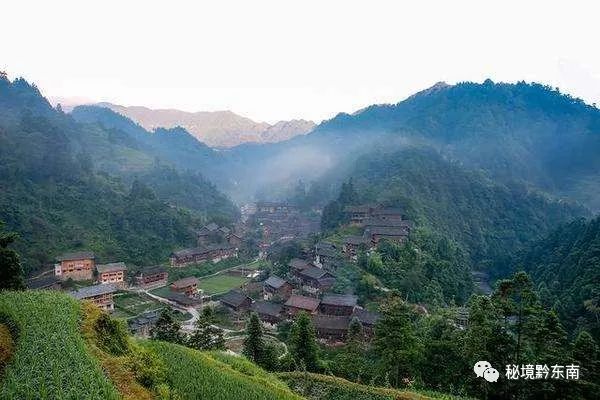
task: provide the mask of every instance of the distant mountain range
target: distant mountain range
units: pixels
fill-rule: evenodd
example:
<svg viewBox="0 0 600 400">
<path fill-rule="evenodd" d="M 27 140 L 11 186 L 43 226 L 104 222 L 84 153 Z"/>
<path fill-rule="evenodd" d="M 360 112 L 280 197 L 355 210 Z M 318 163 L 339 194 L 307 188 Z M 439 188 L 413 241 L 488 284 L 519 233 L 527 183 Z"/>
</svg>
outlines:
<svg viewBox="0 0 600 400">
<path fill-rule="evenodd" d="M 104 102 L 94 104 L 87 101 L 79 101 L 75 99 L 55 98 L 51 100 L 53 104 L 60 103 L 65 111 L 71 111 L 76 105 L 87 104 L 108 108 L 120 114 L 129 118 L 147 130 L 152 131 L 158 128 L 170 128 L 181 127 L 185 129 L 200 141 L 212 147 L 232 147 L 244 143 L 269 143 L 283 141 L 298 135 L 303 135 L 309 132 L 317 125 L 313 122 L 301 119 L 286 121 L 280 121 L 272 125 L 265 122 L 257 122 L 229 111 L 213 111 L 189 112 L 173 109 L 152 109 L 140 106 L 125 106 Z"/>
</svg>

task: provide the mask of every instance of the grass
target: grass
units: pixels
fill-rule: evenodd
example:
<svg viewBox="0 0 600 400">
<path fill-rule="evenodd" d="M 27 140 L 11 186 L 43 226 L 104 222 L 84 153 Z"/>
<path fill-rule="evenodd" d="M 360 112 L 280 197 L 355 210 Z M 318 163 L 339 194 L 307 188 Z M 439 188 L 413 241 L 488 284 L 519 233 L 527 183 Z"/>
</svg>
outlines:
<svg viewBox="0 0 600 400">
<path fill-rule="evenodd" d="M 444 400 L 459 400 L 464 398 L 432 392 L 427 392 L 421 393 L 413 391 L 400 390 L 357 384 L 338 377 L 301 372 L 288 372 L 276 374 L 280 379 L 284 381 L 295 391 L 310 400 L 431 400 L 435 399 Z"/>
<path fill-rule="evenodd" d="M 222 293 L 226 292 L 230 290 L 241 286 L 249 280 L 245 277 L 237 276 L 232 276 L 225 274 L 220 274 L 207 278 L 199 280 L 199 288 L 203 290 L 205 294 L 210 295 Z"/>
<path fill-rule="evenodd" d="M 154 341 L 143 341 L 142 345 L 156 353 L 167 366 L 168 379 L 172 388 L 176 390 L 183 400 L 194 399 L 226 400 L 233 399 L 256 400 L 299 400 L 302 398 L 292 392 L 273 375 L 268 374 L 257 367 L 241 359 L 224 359 L 211 353 L 205 353 L 174 344 Z"/>
<path fill-rule="evenodd" d="M 79 303 L 67 295 L 45 291 L 29 291 L 25 292 L 0 292 L 0 313 L 13 321 L 19 333 L 14 356 L 6 368 L 0 391 L 0 399 L 71 399 L 108 400 L 121 398 L 116 389 L 103 373 L 99 363 L 88 351 L 79 329 L 79 323 L 81 316 Z"/>
<path fill-rule="evenodd" d="M 170 283 L 176 280 L 190 276 L 194 276 L 200 278 L 243 264 L 243 260 L 236 258 L 231 258 L 229 259 L 223 260 L 216 263 L 209 262 L 205 262 L 198 264 L 193 264 L 183 267 L 172 268 L 172 267 L 168 268 L 169 278 L 169 283 Z"/>
</svg>

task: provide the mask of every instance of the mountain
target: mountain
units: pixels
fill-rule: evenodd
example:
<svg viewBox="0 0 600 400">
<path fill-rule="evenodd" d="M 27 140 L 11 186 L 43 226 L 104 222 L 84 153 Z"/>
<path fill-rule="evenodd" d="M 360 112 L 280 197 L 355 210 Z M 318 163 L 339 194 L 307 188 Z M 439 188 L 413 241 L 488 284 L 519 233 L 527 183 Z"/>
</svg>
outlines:
<svg viewBox="0 0 600 400">
<path fill-rule="evenodd" d="M 248 142 L 263 143 L 283 141 L 298 135 L 306 134 L 314 128 L 315 124 L 311 121 L 302 120 L 280 121 L 273 125 L 263 122 L 257 122 L 229 111 L 201 112 L 192 113 L 173 109 L 152 109 L 144 107 L 134 106 L 129 107 L 108 103 L 99 103 L 98 106 L 108 108 L 131 119 L 146 129 L 151 131 L 157 128 L 170 128 L 181 127 L 187 130 L 200 141 L 212 147 L 231 147 Z"/>
<path fill-rule="evenodd" d="M 350 114 L 342 113 L 330 120 L 323 122 L 307 135 L 297 136 L 287 141 L 259 146 L 242 145 L 231 149 L 231 158 L 235 159 L 239 176 L 231 179 L 245 183 L 247 193 L 266 191 L 301 179 L 306 182 L 318 179 L 343 163 L 351 164 L 357 157 L 372 150 L 374 146 L 397 149 L 411 145 L 428 147 L 468 168 L 483 170 L 493 179 L 503 182 L 519 182 L 559 197 L 578 201 L 593 210 L 600 210 L 600 145 L 600 110 L 549 87 L 534 83 L 494 83 L 489 80 L 481 84 L 468 82 L 454 85 L 439 83 L 396 104 L 374 105 Z M 256 165 L 252 171 L 258 176 L 266 176 L 275 171 L 271 180 L 256 180 L 246 174 L 248 165 Z"/>
<path fill-rule="evenodd" d="M 434 150 L 421 148 L 411 148 L 397 151 L 382 150 L 364 155 L 353 163 L 353 168 L 347 173 L 356 194 L 353 200 L 338 200 L 324 209 L 322 225 L 327 228 L 333 228 L 343 221 L 342 209 L 349 202 L 356 204 L 380 203 L 405 209 L 408 217 L 418 225 L 457 242 L 467 251 L 474 266 L 496 272 L 507 268 L 504 262 L 507 256 L 522 248 L 529 242 L 540 238 L 562 223 L 587 214 L 585 209 L 569 203 L 552 199 L 542 193 L 535 192 L 522 185 L 500 183 L 490 179 L 480 172 L 470 170 L 459 164 L 446 159 Z"/>
<path fill-rule="evenodd" d="M 93 250 L 102 258 L 118 259 L 140 265 L 164 261 L 174 248 L 192 245 L 195 241 L 192 230 L 209 220 L 232 221 L 238 213 L 237 208 L 199 172 L 184 170 L 168 160 L 167 150 L 159 151 L 161 146 L 151 142 L 156 139 L 169 141 L 182 136 L 181 132 L 160 132 L 148 142 L 147 133 L 141 139 L 127 130 L 106 128 L 97 123 L 80 123 L 70 116 L 52 108 L 36 88 L 20 78 L 12 82 L 0 78 L 0 219 L 6 222 L 7 228 L 20 236 L 15 247 L 21 255 L 27 271 L 36 270 L 49 263 L 61 252 L 80 249 Z M 191 135 L 188 139 L 196 145 L 201 146 Z M 199 151 L 193 155 L 203 157 Z"/>
<path fill-rule="evenodd" d="M 598 319 L 600 315 L 600 240 L 600 216 L 590 221 L 580 220 L 561 226 L 545 237 L 530 246 L 518 256 L 513 264 L 513 269 L 523 269 L 529 273 L 537 284 L 541 295 L 547 304 L 553 304 L 570 329 L 588 329 L 596 338 L 600 337 L 600 324 Z"/>
</svg>

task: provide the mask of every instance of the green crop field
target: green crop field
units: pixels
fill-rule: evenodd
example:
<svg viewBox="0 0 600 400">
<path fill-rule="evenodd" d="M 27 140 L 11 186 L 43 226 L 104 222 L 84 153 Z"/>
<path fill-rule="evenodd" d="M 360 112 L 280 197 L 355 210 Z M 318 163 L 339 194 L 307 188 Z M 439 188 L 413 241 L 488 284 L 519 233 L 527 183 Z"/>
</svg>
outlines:
<svg viewBox="0 0 600 400">
<path fill-rule="evenodd" d="M 160 309 L 164 308 L 164 305 L 148 296 L 135 293 L 128 292 L 119 294 L 114 297 L 115 307 L 114 317 L 123 318 L 130 318 L 138 315 L 146 311 Z"/>
<path fill-rule="evenodd" d="M 234 399 L 255 400 L 300 400 L 301 398 L 292 392 L 273 375 L 266 373 L 250 363 L 240 358 L 236 359 L 223 358 L 219 360 L 210 353 L 204 353 L 181 346 L 168 343 L 151 341 L 143 341 L 143 345 L 152 350 L 165 362 L 172 387 L 178 392 L 183 400 L 201 399 L 224 400 Z"/>
<path fill-rule="evenodd" d="M 92 400 L 119 399 L 120 397 L 113 385 L 104 375 L 98 361 L 89 354 L 79 330 L 80 310 L 79 303 L 66 295 L 53 292 L 36 291 L 0 293 L 0 314 L 14 323 L 18 332 L 16 351 L 4 372 L 0 390 L 0 399 L 87 399 Z"/>
<path fill-rule="evenodd" d="M 226 292 L 234 288 L 239 287 L 248 281 L 248 279 L 244 277 L 238 276 L 232 276 L 225 274 L 220 274 L 207 278 L 199 280 L 199 288 L 203 290 L 205 294 L 211 295 Z"/>
</svg>

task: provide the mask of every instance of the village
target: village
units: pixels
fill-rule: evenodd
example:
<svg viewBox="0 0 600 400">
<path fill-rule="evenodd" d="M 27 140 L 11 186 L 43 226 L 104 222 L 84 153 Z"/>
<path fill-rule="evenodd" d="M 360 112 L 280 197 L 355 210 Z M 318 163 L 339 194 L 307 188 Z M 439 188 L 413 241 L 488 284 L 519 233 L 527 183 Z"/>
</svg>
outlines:
<svg viewBox="0 0 600 400">
<path fill-rule="evenodd" d="M 250 313 L 256 313 L 267 333 L 274 335 L 281 324 L 290 323 L 301 311 L 310 315 L 318 338 L 325 345 L 336 345 L 345 341 L 351 321 L 358 320 L 367 339 L 373 336 L 374 327 L 380 316 L 375 310 L 360 304 L 357 294 L 334 292 L 337 276 L 348 264 L 355 263 L 360 251 L 370 251 L 383 239 L 401 243 L 406 242 L 413 226 L 400 209 L 371 205 L 348 206 L 345 210 L 349 229 L 354 233 L 331 241 L 319 239 L 319 218 L 313 214 L 307 216 L 289 203 L 262 202 L 242 207 L 242 219 L 231 227 L 210 223 L 196 230 L 197 247 L 174 250 L 164 264 L 141 267 L 127 265 L 117 259 L 101 265 L 93 251 L 81 251 L 58 255 L 53 270 L 28 280 L 29 289 L 64 290 L 77 300 L 89 301 L 116 317 L 125 319 L 132 334 L 141 337 L 149 337 L 154 325 L 165 308 L 171 309 L 185 333 L 191 333 L 202 309 L 211 306 L 218 317 L 218 327 L 223 329 L 231 339 L 227 346 L 236 350 L 236 339 L 243 330 Z M 298 239 L 304 243 L 301 257 L 296 257 L 277 269 L 286 273 L 274 274 L 269 254 L 275 244 Z M 261 240 L 252 242 L 256 256 L 249 258 L 240 254 L 240 250 L 252 234 Z"/>
</svg>

